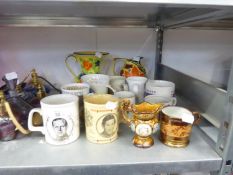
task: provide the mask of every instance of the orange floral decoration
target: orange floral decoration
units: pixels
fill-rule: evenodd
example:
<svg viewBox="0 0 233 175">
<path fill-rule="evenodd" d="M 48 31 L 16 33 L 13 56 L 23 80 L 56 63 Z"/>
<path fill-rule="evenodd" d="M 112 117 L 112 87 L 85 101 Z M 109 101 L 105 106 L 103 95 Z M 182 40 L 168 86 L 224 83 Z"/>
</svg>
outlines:
<svg viewBox="0 0 233 175">
<path fill-rule="evenodd" d="M 90 70 L 92 67 L 92 63 L 88 61 L 84 61 L 83 63 L 83 67 L 87 70 Z"/>
</svg>

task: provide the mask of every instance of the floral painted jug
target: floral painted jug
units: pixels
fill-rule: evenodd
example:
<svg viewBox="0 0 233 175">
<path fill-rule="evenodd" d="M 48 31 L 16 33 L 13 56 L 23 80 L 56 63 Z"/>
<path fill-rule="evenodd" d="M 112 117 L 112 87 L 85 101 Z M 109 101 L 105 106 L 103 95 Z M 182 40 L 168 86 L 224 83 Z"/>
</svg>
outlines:
<svg viewBox="0 0 233 175">
<path fill-rule="evenodd" d="M 100 64 L 102 60 L 103 57 L 109 54 L 110 53 L 104 52 L 86 51 L 82 51 L 80 52 L 75 52 L 72 54 L 67 56 L 66 60 L 65 61 L 67 67 L 71 74 L 73 75 L 75 82 L 80 82 L 80 79 L 82 75 L 91 74 L 96 74 L 100 72 Z M 76 74 L 68 63 L 68 61 L 71 57 L 74 61 L 79 63 L 81 68 L 81 73 L 78 75 L 76 75 Z"/>
<path fill-rule="evenodd" d="M 142 66 L 141 62 L 140 62 L 143 57 L 135 57 L 134 59 L 124 58 L 115 58 L 114 61 L 114 73 L 115 75 L 119 75 L 123 76 L 127 78 L 127 77 L 136 76 L 140 76 L 145 77 L 146 75 L 146 69 Z M 120 73 L 118 73 L 116 71 L 116 63 L 117 65 L 120 61 L 124 61 L 124 65 L 121 69 Z"/>
</svg>

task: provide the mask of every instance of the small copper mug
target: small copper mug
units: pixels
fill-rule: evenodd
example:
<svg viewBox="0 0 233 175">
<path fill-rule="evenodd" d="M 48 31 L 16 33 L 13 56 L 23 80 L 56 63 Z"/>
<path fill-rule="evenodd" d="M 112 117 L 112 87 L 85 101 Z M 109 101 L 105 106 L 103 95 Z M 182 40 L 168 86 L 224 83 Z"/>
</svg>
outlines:
<svg viewBox="0 0 233 175">
<path fill-rule="evenodd" d="M 189 144 L 189 140 L 193 124 L 197 124 L 200 122 L 201 118 L 200 114 L 197 112 L 192 112 L 182 107 L 173 106 L 169 106 L 162 109 L 160 119 L 160 139 L 165 145 L 173 147 L 177 147 L 182 148 L 180 147 L 185 147 Z"/>
</svg>

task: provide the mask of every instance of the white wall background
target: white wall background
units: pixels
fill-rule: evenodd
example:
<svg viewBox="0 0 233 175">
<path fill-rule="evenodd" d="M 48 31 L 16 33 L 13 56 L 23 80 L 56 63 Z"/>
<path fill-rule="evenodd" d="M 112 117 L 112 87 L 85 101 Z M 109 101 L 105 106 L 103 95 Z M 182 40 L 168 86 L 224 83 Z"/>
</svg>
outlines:
<svg viewBox="0 0 233 175">
<path fill-rule="evenodd" d="M 155 33 L 150 29 L 141 29 L 123 28 L 119 29 L 115 28 L 103 28 L 99 29 L 91 28 L 0 28 L 0 78 L 7 72 L 16 71 L 22 79 L 32 68 L 36 68 L 39 74 L 44 76 L 54 83 L 58 86 L 62 84 L 72 82 L 73 78 L 66 68 L 64 62 L 66 56 L 74 51 L 87 50 L 107 51 L 107 52 L 111 53 L 111 57 L 104 61 L 102 72 L 105 73 L 112 74 L 111 67 L 111 61 L 113 57 L 131 57 L 140 55 L 145 58 L 142 62 L 147 68 L 149 77 L 153 77 L 155 50 Z M 76 69 L 78 75 L 78 64 L 72 64 Z"/>
<path fill-rule="evenodd" d="M 92 50 L 107 51 L 111 53 L 111 57 L 123 57 L 144 56 L 143 64 L 147 67 L 149 78 L 153 77 L 156 38 L 155 33 L 152 29 L 118 28 L 28 28 L 0 28 L 0 78 L 7 72 L 15 71 L 20 74 L 21 79 L 33 68 L 37 69 L 38 73 L 44 76 L 54 83 L 56 83 L 58 87 L 62 84 L 72 82 L 73 80 L 71 75 L 65 67 L 64 60 L 67 55 L 75 51 L 86 50 Z M 233 54 L 233 31 L 181 30 L 172 30 L 164 32 L 163 63 L 175 69 L 209 83 L 219 86 L 226 84 Z M 111 67 L 111 58 L 102 65 L 102 72 L 112 74 Z M 78 66 L 72 64 L 76 69 L 78 73 Z"/>
<path fill-rule="evenodd" d="M 226 86 L 228 80 L 229 72 L 233 56 L 233 31 L 224 31 L 214 30 L 210 31 L 204 30 L 171 30 L 164 33 L 164 40 L 163 57 L 162 62 L 167 65 L 186 74 L 190 75 L 206 82 L 213 84 L 218 87 Z"/>
</svg>

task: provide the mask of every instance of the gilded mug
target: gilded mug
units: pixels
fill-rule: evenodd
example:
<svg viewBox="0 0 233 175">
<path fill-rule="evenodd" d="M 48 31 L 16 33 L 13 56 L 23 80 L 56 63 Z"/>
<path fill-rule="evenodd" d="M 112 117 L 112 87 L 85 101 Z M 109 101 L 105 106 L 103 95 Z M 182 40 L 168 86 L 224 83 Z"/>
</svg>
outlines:
<svg viewBox="0 0 233 175">
<path fill-rule="evenodd" d="M 160 140 L 166 145 L 173 147 L 186 147 L 189 143 L 192 127 L 194 124 L 198 124 L 199 123 L 201 118 L 199 113 L 197 112 L 192 112 L 187 109 L 182 107 L 173 106 L 169 106 L 162 109 L 160 117 Z"/>
</svg>

